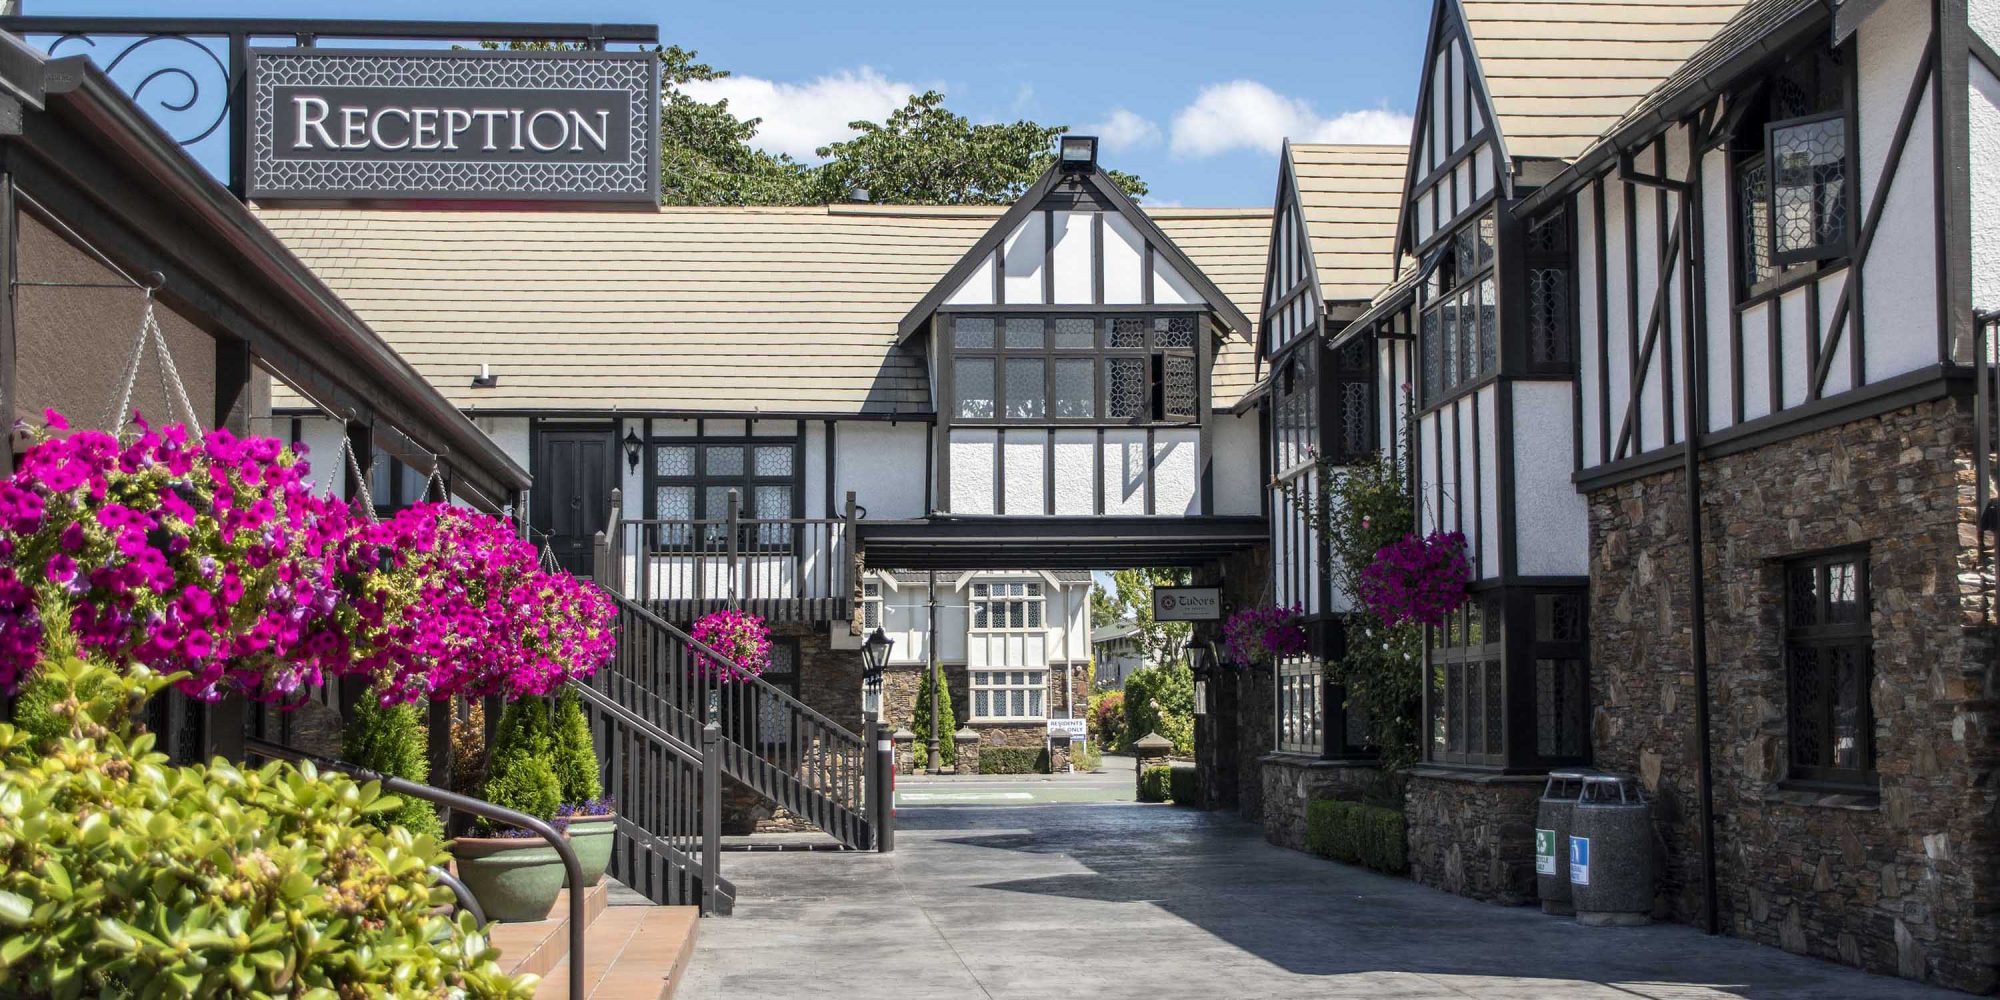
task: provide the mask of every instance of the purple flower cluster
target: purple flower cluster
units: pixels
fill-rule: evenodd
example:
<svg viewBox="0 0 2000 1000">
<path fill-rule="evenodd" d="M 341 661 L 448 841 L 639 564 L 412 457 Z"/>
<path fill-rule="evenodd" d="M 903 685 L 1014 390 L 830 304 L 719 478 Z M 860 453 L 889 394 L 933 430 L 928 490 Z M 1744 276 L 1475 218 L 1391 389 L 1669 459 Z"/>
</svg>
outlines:
<svg viewBox="0 0 2000 1000">
<path fill-rule="evenodd" d="M 1224 624 L 1225 654 L 1230 662 L 1245 668 L 1266 660 L 1305 653 L 1308 647 L 1307 633 L 1299 620 L 1303 612 L 1302 607 L 1272 607 L 1240 609 L 1232 614 Z"/>
<path fill-rule="evenodd" d="M 377 526 L 344 503 L 312 493 L 304 447 L 217 430 L 197 438 L 179 424 L 155 429 L 140 419 L 129 442 L 92 429 L 58 437 L 69 425 L 51 411 L 44 432 L 0 487 L 0 689 L 14 690 L 44 652 L 50 615 L 60 616 L 83 653 L 164 673 L 186 672 L 180 689 L 208 701 L 237 690 L 255 699 L 280 703 L 336 674 L 375 673 L 395 701 L 427 695 L 544 693 L 569 676 L 593 673 L 611 654 L 613 609 L 601 593 L 569 576 L 540 571 L 532 548 L 514 537 L 508 521 L 433 504 Z"/>
<path fill-rule="evenodd" d="M 722 610 L 706 615 L 696 621 L 690 633 L 693 638 L 729 660 L 725 664 L 705 654 L 697 654 L 692 665 L 696 676 L 703 678 L 715 677 L 720 684 L 758 676 L 769 666 L 771 650 L 770 630 L 759 616 L 735 610 Z"/>
<path fill-rule="evenodd" d="M 1466 555 L 1466 540 L 1462 532 L 1433 532 L 1424 537 L 1412 534 L 1379 550 L 1373 562 L 1362 571 L 1359 582 L 1359 596 L 1369 611 L 1388 626 L 1417 623 L 1433 627 L 1441 626 L 1449 614 L 1465 603 L 1471 570 Z"/>
<path fill-rule="evenodd" d="M 609 816 L 615 813 L 616 801 L 609 797 L 589 799 L 581 804 L 565 804 L 558 809 L 557 818 L 566 819 Z"/>
</svg>

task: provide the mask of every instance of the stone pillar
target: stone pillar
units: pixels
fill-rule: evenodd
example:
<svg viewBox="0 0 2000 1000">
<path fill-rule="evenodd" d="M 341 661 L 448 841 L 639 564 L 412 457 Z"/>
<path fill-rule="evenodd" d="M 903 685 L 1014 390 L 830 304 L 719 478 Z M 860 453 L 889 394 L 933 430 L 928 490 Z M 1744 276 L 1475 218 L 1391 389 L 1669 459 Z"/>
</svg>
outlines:
<svg viewBox="0 0 2000 1000">
<path fill-rule="evenodd" d="M 979 733 L 967 727 L 959 729 L 954 735 L 957 756 L 955 773 L 960 775 L 979 774 L 979 750 L 981 738 Z"/>
<path fill-rule="evenodd" d="M 1173 748 L 1173 743 L 1154 731 L 1134 742 L 1133 751 L 1135 762 L 1135 796 L 1139 788 L 1139 783 L 1148 767 L 1166 763 Z"/>
<path fill-rule="evenodd" d="M 1060 732 L 1052 732 L 1049 737 L 1049 748 L 1050 770 L 1051 774 L 1064 774 L 1070 771 L 1070 738 L 1068 733 Z"/>
<path fill-rule="evenodd" d="M 913 747 L 915 735 L 912 731 L 905 727 L 896 730 L 891 737 L 895 746 L 895 766 L 899 774 L 909 775 L 914 773 L 914 762 Z"/>
</svg>

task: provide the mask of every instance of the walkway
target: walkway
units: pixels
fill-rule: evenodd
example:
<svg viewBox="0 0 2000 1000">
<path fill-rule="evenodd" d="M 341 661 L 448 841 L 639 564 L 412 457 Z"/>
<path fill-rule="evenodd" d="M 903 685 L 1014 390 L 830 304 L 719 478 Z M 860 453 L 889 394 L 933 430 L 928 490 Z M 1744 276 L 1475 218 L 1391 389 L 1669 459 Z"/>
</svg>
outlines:
<svg viewBox="0 0 2000 1000">
<path fill-rule="evenodd" d="M 735 917 L 703 921 L 695 956 L 677 1000 L 817 1000 L 832 997 L 932 1000 L 1088 997 L 1094 1000 L 1303 1000 L 1451 998 L 1658 1000 L 1906 1000 L 1962 997 L 1676 926 L 1591 930 L 1527 909 L 1498 908 L 1268 845 L 1255 828 L 1225 816 L 1136 803 L 905 807 L 894 855 L 781 852 L 727 855 L 724 864 L 741 892 Z"/>
</svg>

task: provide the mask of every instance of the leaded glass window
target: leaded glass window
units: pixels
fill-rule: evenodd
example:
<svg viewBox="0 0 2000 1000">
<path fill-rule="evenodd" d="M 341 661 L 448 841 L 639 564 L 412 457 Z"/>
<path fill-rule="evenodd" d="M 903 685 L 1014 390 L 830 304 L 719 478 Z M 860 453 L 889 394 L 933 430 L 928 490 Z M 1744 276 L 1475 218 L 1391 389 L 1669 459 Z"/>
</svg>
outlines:
<svg viewBox="0 0 2000 1000">
<path fill-rule="evenodd" d="M 1095 416 L 1095 388 L 1093 374 L 1096 366 L 1092 359 L 1058 358 L 1054 360 L 1054 390 L 1053 395 L 1054 415 L 1060 419 L 1087 419 Z"/>
<path fill-rule="evenodd" d="M 1044 628 L 1044 600 L 1043 585 L 1038 582 L 1007 582 L 977 583 L 972 586 L 972 629 L 977 630 L 1038 630 Z"/>
<path fill-rule="evenodd" d="M 1820 258 L 1846 250 L 1846 121 L 1841 112 L 1771 124 L 1768 138 L 1771 160 L 1771 250 L 1774 263 L 1791 264 Z"/>
<path fill-rule="evenodd" d="M 1011 419 L 1038 420 L 1046 416 L 1045 379 L 1045 361 L 1040 358 L 1010 357 L 1005 360 L 1006 381 L 1005 396 L 1007 417 Z"/>
<path fill-rule="evenodd" d="M 994 359 L 990 358 L 957 358 L 953 364 L 953 381 L 957 400 L 956 417 L 963 419 L 990 419 L 996 415 Z"/>
<path fill-rule="evenodd" d="M 1296 656 L 1283 658 L 1277 663 L 1276 706 L 1277 748 L 1282 752 L 1318 755 L 1324 751 L 1324 723 L 1325 697 L 1324 668 L 1320 661 L 1310 657 Z"/>
<path fill-rule="evenodd" d="M 1044 719 L 1046 710 L 1045 701 L 1048 670 L 1038 669 L 970 670 L 970 688 L 973 702 L 971 716 L 974 720 L 997 721 Z"/>
<path fill-rule="evenodd" d="M 1871 785 L 1875 782 L 1874 725 L 1870 695 L 1873 679 L 1872 631 L 1866 553 L 1851 551 L 1792 561 L 1785 569 L 1784 631 L 1790 778 L 1801 781 L 1850 785 Z"/>
<path fill-rule="evenodd" d="M 1566 373 L 1572 370 L 1574 356 L 1573 299 L 1569 245 L 1569 217 L 1565 208 L 1558 207 L 1528 223 L 1524 242 L 1526 273 L 1528 366 L 1539 372 Z"/>
<path fill-rule="evenodd" d="M 1147 392 L 1147 375 L 1145 358 L 1105 358 L 1107 416 L 1114 419 L 1137 419 L 1146 416 Z"/>
<path fill-rule="evenodd" d="M 1814 40 L 1733 99 L 1751 109 L 1739 122 L 1731 142 L 1734 166 L 1737 253 L 1742 296 L 1758 295 L 1786 271 L 1845 255 L 1851 242 L 1853 179 L 1849 160 L 1850 131 L 1843 64 L 1850 50 L 1829 48 Z"/>
<path fill-rule="evenodd" d="M 1206 328 L 1200 314 L 1190 310 L 1158 314 L 1099 316 L 950 315 L 953 421 L 1039 424 L 1070 422 L 1138 422 L 1183 423 L 1198 419 L 1205 395 L 1197 339 Z"/>
<path fill-rule="evenodd" d="M 655 531 L 656 544 L 666 548 L 689 546 L 698 540 L 709 547 L 723 544 L 727 538 L 728 497 L 732 489 L 738 493 L 742 545 L 751 549 L 789 546 L 794 526 L 782 522 L 798 516 L 797 501 L 800 494 L 798 443 L 790 438 L 739 437 L 719 439 L 685 438 L 654 442 L 648 467 L 650 517 L 660 522 Z M 697 533 L 689 522 L 705 522 Z"/>
<path fill-rule="evenodd" d="M 1497 301 L 1494 295 L 1493 274 L 1495 219 L 1490 213 L 1455 230 L 1443 246 L 1424 285 L 1424 303 L 1419 336 L 1423 365 L 1422 395 L 1426 405 L 1434 404 L 1497 371 L 1498 351 Z"/>
</svg>

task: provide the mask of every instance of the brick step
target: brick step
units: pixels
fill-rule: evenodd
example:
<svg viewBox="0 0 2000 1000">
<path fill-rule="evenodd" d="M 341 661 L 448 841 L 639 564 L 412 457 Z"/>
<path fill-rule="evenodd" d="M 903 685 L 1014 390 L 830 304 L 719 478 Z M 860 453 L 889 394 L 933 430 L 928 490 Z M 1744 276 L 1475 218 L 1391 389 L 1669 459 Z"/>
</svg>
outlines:
<svg viewBox="0 0 2000 1000">
<path fill-rule="evenodd" d="M 695 906 L 615 906 L 588 927 L 585 945 L 585 981 L 588 1000 L 666 1000 L 674 995 L 693 951 L 699 911 Z M 569 960 L 567 956 L 547 973 L 536 993 L 537 1000 L 564 1000 L 568 994 Z"/>
<path fill-rule="evenodd" d="M 489 939 L 500 952 L 500 965 L 509 974 L 533 974 L 545 976 L 566 957 L 569 947 L 569 907 L 567 890 L 562 890 L 551 910 L 549 918 L 542 921 L 492 924 Z M 585 894 L 585 935 L 608 906 L 609 879 L 602 879 Z"/>
</svg>

